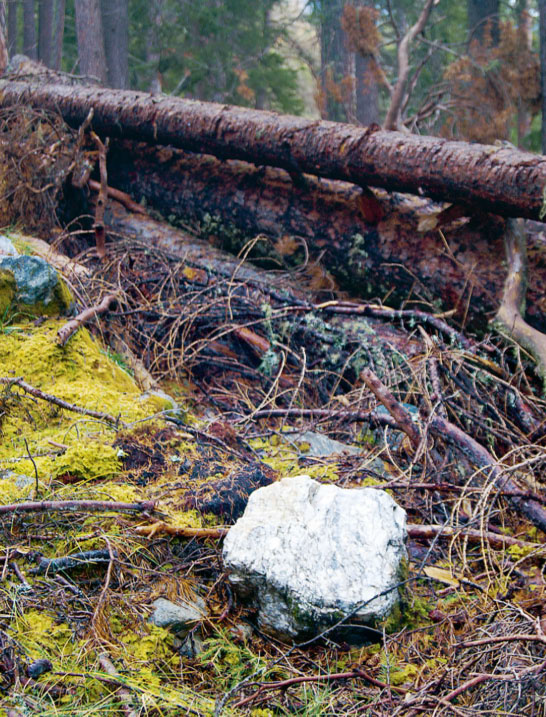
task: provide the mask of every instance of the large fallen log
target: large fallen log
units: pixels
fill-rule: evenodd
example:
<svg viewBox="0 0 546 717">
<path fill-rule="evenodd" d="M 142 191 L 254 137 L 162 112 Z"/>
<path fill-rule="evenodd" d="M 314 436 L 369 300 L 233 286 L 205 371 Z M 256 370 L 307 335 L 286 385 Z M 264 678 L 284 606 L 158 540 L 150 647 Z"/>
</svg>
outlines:
<svg viewBox="0 0 546 717">
<path fill-rule="evenodd" d="M 123 141 L 111 144 L 108 157 L 108 182 L 160 212 L 166 218 L 178 220 L 203 238 L 217 240 L 224 249 L 237 253 L 249 239 L 259 235 L 271 241 L 257 241 L 250 256 L 263 265 L 266 256 L 278 267 L 293 267 L 320 259 L 341 288 L 366 299 L 387 300 L 388 305 L 432 305 L 441 310 L 456 310 L 455 319 L 466 326 L 482 331 L 500 307 L 506 273 L 504 249 L 505 222 L 498 217 L 478 213 L 466 219 L 439 214 L 442 207 L 426 199 L 377 191 L 374 196 L 351 184 L 305 176 L 304 181 L 294 185 L 286 170 L 256 166 L 236 160 L 225 161 L 169 148 L 155 148 L 143 143 Z M 527 317 L 538 329 L 546 330 L 544 291 L 546 284 L 546 244 L 537 228 L 528 226 L 529 284 L 527 295 Z"/>
<path fill-rule="evenodd" d="M 447 437 L 444 423 L 432 414 L 429 422 L 438 444 L 423 443 L 422 449 L 429 451 L 427 465 L 438 465 L 438 481 L 460 481 L 459 468 L 476 484 L 489 481 L 482 459 L 488 451 L 480 447 L 491 441 L 500 463 L 495 463 L 495 481 L 505 487 L 503 470 L 511 468 L 513 442 L 525 440 L 526 420 L 521 420 L 520 408 L 535 426 L 541 421 L 531 395 L 523 397 L 504 368 L 482 358 L 462 336 L 464 349 L 451 347 L 452 329 L 438 322 L 431 324 L 421 315 L 408 316 L 411 330 L 393 326 L 391 316 L 364 318 L 365 305 L 342 301 L 315 303 L 312 294 L 304 291 L 289 277 L 273 277 L 149 217 L 132 215 L 114 203 L 105 211 L 105 223 L 110 235 L 118 237 L 108 245 L 107 261 L 98 260 L 94 251 L 80 257 L 95 272 L 84 288 L 92 302 L 116 288 L 119 309 L 110 312 L 104 324 L 105 335 L 126 336 L 134 342 L 133 348 L 155 371 L 176 374 L 184 367 L 207 394 L 207 402 L 248 420 L 269 407 L 297 413 L 302 406 L 318 406 L 338 421 L 350 420 L 351 411 L 357 411 L 360 420 L 400 426 L 397 417 L 374 411 L 375 403 L 363 384 L 367 368 L 372 368 L 392 394 L 417 423 L 424 440 L 425 430 L 424 416 L 441 402 L 454 432 L 455 454 L 449 446 L 439 447 Z M 521 498 L 514 492 L 510 502 L 542 528 L 546 530 L 546 514 L 534 499 Z M 416 452 L 394 441 L 385 456 L 397 455 L 397 461 L 420 460 L 421 445 Z M 411 328 L 413 320 L 420 323 L 428 334 L 439 329 L 435 342 Z M 442 371 L 429 372 L 433 354 L 441 355 Z M 531 479 L 534 467 L 526 464 L 521 480 Z M 218 424 L 219 435 L 229 436 L 228 427 Z M 422 413 L 416 410 L 422 397 Z"/>
<path fill-rule="evenodd" d="M 485 211 L 512 216 L 540 219 L 546 184 L 546 158 L 506 147 L 495 147 L 380 130 L 374 126 L 366 128 L 222 105 L 129 91 L 4 80 L 0 83 L 0 107 L 11 107 L 22 103 L 60 113 L 70 126 L 80 126 L 93 108 L 93 129 L 100 134 L 174 146 L 186 150 L 283 168 L 295 174 L 305 173 L 348 181 L 357 185 L 382 187 L 388 190 L 422 194 L 443 201 L 470 203 Z"/>
</svg>

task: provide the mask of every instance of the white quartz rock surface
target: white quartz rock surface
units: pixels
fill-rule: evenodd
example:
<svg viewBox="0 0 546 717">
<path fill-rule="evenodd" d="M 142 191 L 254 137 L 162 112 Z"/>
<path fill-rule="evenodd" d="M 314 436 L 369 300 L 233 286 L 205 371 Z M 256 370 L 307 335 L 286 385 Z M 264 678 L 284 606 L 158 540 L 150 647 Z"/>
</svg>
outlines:
<svg viewBox="0 0 546 717">
<path fill-rule="evenodd" d="M 285 638 L 298 639 L 313 635 L 350 614 L 350 623 L 369 624 L 388 615 L 398 600 L 403 561 L 406 557 L 406 513 L 386 492 L 372 488 L 346 489 L 317 483 L 307 475 L 284 479 L 253 492 L 243 515 L 229 531 L 224 542 L 223 558 L 236 592 L 258 608 L 258 622 L 261 628 Z"/>
</svg>

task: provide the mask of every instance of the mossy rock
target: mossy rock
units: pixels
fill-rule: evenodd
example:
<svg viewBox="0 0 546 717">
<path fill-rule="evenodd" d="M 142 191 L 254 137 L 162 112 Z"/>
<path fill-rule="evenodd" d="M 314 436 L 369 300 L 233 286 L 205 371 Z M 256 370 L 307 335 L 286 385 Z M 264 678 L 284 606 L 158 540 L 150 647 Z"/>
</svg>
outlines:
<svg viewBox="0 0 546 717">
<path fill-rule="evenodd" d="M 39 316 L 43 315 L 52 316 L 66 314 L 73 302 L 70 292 L 53 267 L 40 257 L 34 256 L 21 255 L 14 257 L 0 257 L 0 307 L 3 316 L 11 308 L 14 313 L 18 311 L 28 315 Z"/>
</svg>

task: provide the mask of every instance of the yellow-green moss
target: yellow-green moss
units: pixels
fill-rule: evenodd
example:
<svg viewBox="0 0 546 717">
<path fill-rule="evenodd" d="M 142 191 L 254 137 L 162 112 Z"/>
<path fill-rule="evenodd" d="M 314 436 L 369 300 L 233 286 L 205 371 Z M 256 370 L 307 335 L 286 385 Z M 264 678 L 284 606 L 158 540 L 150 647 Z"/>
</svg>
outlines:
<svg viewBox="0 0 546 717">
<path fill-rule="evenodd" d="M 4 269 L 0 269 L 0 322 L 4 323 L 8 317 L 9 311 L 13 303 L 16 291 L 16 286 L 15 279 L 12 272 Z"/>
<path fill-rule="evenodd" d="M 97 410 L 119 418 L 123 422 L 130 422 L 157 413 L 157 402 L 149 399 L 138 400 L 142 394 L 130 376 L 102 353 L 99 346 L 85 329 L 78 331 L 63 348 L 56 343 L 56 331 L 64 324 L 63 320 L 49 319 L 43 326 L 36 327 L 29 323 L 19 324 L 20 331 L 3 335 L 0 344 L 0 364 L 3 376 L 21 376 L 28 383 L 43 391 L 83 408 Z M 100 477 L 116 474 L 119 464 L 111 450 L 99 451 L 99 445 L 113 441 L 113 428 L 90 417 L 63 410 L 49 402 L 29 398 L 14 386 L 10 391 L 2 387 L 4 413 L 0 426 L 3 439 L 0 443 L 0 467 L 8 467 L 15 472 L 33 475 L 33 467 L 29 460 L 12 463 L 10 459 L 25 457 L 26 452 L 24 441 L 25 437 L 33 454 L 52 453 L 51 440 L 68 445 L 69 449 L 64 456 L 40 456 L 35 459 L 41 477 L 71 473 L 83 477 Z"/>
<path fill-rule="evenodd" d="M 109 445 L 104 445 L 96 441 L 84 442 L 86 443 L 78 443 L 69 447 L 67 451 L 55 460 L 52 472 L 53 477 L 61 476 L 66 474 L 78 478 L 91 480 L 112 477 L 119 472 L 121 464 L 116 449 Z"/>
</svg>

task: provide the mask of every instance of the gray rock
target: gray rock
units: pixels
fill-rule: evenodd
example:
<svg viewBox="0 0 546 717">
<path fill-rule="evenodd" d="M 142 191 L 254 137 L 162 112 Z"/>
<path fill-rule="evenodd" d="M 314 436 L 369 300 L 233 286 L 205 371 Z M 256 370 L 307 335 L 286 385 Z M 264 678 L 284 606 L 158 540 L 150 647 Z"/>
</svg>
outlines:
<svg viewBox="0 0 546 717">
<path fill-rule="evenodd" d="M 149 619 L 153 624 L 159 627 L 169 628 L 172 632 L 176 633 L 178 637 L 183 637 L 199 622 L 203 620 L 206 615 L 206 607 L 204 601 L 200 598 L 196 598 L 193 603 L 185 602 L 182 604 L 176 604 L 164 598 L 159 598 L 153 602 L 154 611 Z"/>
<path fill-rule="evenodd" d="M 336 454 L 344 453 L 353 454 L 357 454 L 361 452 L 358 447 L 343 443 L 317 432 L 307 431 L 301 433 L 288 435 L 289 439 L 299 444 L 302 443 L 309 445 L 309 450 L 304 452 L 307 456 L 316 457 L 327 457 Z"/>
<path fill-rule="evenodd" d="M 175 637 L 173 641 L 173 647 L 183 657 L 194 659 L 204 650 L 204 642 L 199 630 L 190 632 L 184 639 L 177 637 Z"/>
<path fill-rule="evenodd" d="M 0 257 L 0 268 L 6 269 L 12 272 L 15 278 L 17 290 L 17 300 L 25 304 L 33 305 L 40 301 L 46 306 L 56 300 L 56 291 L 59 281 L 57 273 L 42 257 L 22 255 L 13 257 Z"/>
<path fill-rule="evenodd" d="M 236 593 L 258 609 L 258 623 L 261 628 L 280 637 L 298 640 L 314 635 L 350 615 L 352 624 L 371 624 L 389 614 L 399 598 L 398 588 L 406 555 L 406 514 L 387 493 L 373 488 L 344 489 L 331 485 L 322 485 L 305 475 L 283 480 L 252 492 L 245 513 L 230 530 L 224 540 L 223 557 Z"/>
<path fill-rule="evenodd" d="M 10 470 L 0 470 L 0 479 L 8 479 L 12 480 L 15 484 L 17 488 L 22 489 L 30 486 L 34 487 L 36 485 L 36 481 L 35 477 L 32 477 L 25 474 L 21 474 L 14 472 Z"/>
<path fill-rule="evenodd" d="M 6 256 L 13 257 L 18 256 L 18 252 L 11 241 L 8 237 L 4 235 L 0 235 L 0 257 Z"/>
</svg>

